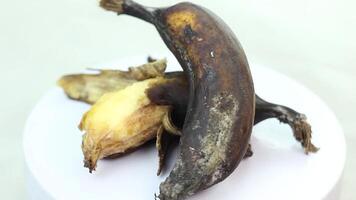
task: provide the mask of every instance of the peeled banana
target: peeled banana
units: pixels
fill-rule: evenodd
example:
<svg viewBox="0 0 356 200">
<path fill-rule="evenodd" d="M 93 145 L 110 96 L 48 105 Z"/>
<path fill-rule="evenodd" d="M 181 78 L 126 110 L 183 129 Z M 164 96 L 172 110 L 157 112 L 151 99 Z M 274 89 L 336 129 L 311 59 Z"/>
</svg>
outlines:
<svg viewBox="0 0 356 200">
<path fill-rule="evenodd" d="M 136 148 L 146 142 L 156 137 L 157 133 L 162 125 L 162 119 L 169 109 L 169 106 L 159 106 L 152 104 L 150 100 L 145 94 L 145 90 L 157 84 L 161 84 L 167 80 L 161 77 L 154 78 L 134 83 L 121 90 L 107 93 L 100 97 L 98 101 L 93 105 L 89 111 L 84 114 L 79 127 L 84 133 L 82 143 L 82 149 L 84 156 L 85 167 L 89 168 L 90 172 L 95 169 L 98 159 L 100 159 L 115 154 L 124 153 L 131 149 Z"/>
</svg>

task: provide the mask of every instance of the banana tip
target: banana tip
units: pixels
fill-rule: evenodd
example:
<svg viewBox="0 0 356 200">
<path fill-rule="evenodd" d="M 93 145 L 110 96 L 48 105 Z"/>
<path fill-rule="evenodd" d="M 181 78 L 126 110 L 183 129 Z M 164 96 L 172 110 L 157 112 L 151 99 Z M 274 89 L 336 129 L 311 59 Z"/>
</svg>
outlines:
<svg viewBox="0 0 356 200">
<path fill-rule="evenodd" d="M 96 167 L 96 162 L 94 162 L 91 160 L 84 160 L 84 167 L 89 168 L 89 173 L 93 173 L 91 172 L 95 171 Z"/>
<path fill-rule="evenodd" d="M 84 156 L 84 167 L 88 168 L 90 173 L 96 169 L 97 161 L 101 158 L 102 154 L 102 150 L 101 145 L 96 142 L 95 141 L 90 135 L 86 134 L 84 134 L 83 137 L 82 149 Z"/>
<path fill-rule="evenodd" d="M 64 89 L 66 89 L 68 84 L 67 84 L 69 80 L 68 81 L 68 76 L 64 76 L 62 77 L 58 80 L 57 81 L 57 85 L 63 88 Z"/>
</svg>

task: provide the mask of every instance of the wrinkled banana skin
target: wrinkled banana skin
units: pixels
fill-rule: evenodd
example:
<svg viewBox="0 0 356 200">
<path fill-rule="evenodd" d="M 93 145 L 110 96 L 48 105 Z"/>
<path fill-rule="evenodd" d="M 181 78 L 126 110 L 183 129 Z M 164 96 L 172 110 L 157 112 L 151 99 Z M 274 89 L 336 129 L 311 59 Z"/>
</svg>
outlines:
<svg viewBox="0 0 356 200">
<path fill-rule="evenodd" d="M 181 150 L 175 165 L 169 177 L 160 185 L 160 199 L 183 199 L 199 191 L 207 188 L 223 180 L 232 173 L 243 157 L 247 149 L 253 124 L 255 104 L 253 82 L 245 55 L 238 41 L 230 30 L 217 16 L 198 6 L 188 3 L 182 3 L 164 10 L 160 13 L 161 21 L 166 29 L 162 30 L 158 29 L 167 45 L 177 58 L 189 79 L 190 92 L 187 113 L 184 124 L 180 144 Z"/>
<path fill-rule="evenodd" d="M 119 13 L 134 16 L 153 24 L 156 28 L 167 46 L 176 57 L 183 69 L 189 84 L 189 98 L 187 108 L 187 113 L 185 118 L 180 141 L 180 152 L 173 169 L 168 177 L 160 186 L 159 199 L 164 200 L 179 200 L 184 199 L 223 180 L 232 173 L 244 156 L 248 147 L 252 129 L 255 112 L 255 99 L 253 83 L 246 56 L 236 37 L 223 21 L 211 12 L 199 6 L 189 3 L 181 3 L 171 7 L 160 9 L 148 8 L 128 0 L 102 0 L 100 4 L 102 8 Z"/>
</svg>

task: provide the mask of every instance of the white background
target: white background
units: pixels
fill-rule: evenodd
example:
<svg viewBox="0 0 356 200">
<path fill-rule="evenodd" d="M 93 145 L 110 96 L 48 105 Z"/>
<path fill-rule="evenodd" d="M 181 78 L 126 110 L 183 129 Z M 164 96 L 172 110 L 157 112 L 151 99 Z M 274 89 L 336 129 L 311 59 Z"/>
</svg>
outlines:
<svg viewBox="0 0 356 200">
<path fill-rule="evenodd" d="M 116 17 L 113 13 L 105 12 L 97 7 L 97 1 L 81 0 L 17 0 L 7 1 L 1 0 L 0 13 L 0 89 L 1 93 L 0 114 L 0 189 L 1 199 L 24 199 L 25 194 L 22 145 L 22 131 L 27 116 L 42 94 L 55 85 L 55 81 L 63 74 L 81 71 L 82 69 L 122 57 L 150 54 L 152 52 L 169 52 L 152 26 L 131 17 Z M 267 65 L 301 82 L 322 98 L 333 110 L 343 126 L 348 147 L 348 155 L 343 182 L 342 200 L 355 199 L 356 195 L 354 188 L 356 161 L 351 158 L 356 156 L 356 129 L 353 115 L 356 110 L 356 4 L 353 0 L 247 0 L 229 1 L 225 0 L 215 1 L 201 0 L 193 2 L 203 5 L 218 14 L 236 33 L 246 52 L 249 60 Z M 167 6 L 177 2 L 172 0 L 138 0 L 143 4 L 155 6 Z"/>
</svg>

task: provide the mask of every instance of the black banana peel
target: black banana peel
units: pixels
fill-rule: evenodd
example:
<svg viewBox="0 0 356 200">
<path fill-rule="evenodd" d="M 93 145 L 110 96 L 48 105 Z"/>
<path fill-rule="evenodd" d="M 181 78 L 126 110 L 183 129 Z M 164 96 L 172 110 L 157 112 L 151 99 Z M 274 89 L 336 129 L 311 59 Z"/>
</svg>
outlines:
<svg viewBox="0 0 356 200">
<path fill-rule="evenodd" d="M 246 56 L 237 39 L 228 26 L 212 13 L 206 9 L 190 3 L 180 3 L 168 8 L 154 9 L 142 6 L 132 1 L 103 0 L 100 5 L 106 9 L 114 11 L 120 14 L 126 14 L 140 18 L 154 25 L 168 47 L 176 57 L 184 71 L 189 83 L 189 97 L 185 119 L 180 140 L 180 152 L 173 169 L 168 177 L 160 186 L 159 199 L 164 200 L 173 200 L 184 199 L 223 180 L 233 172 L 247 151 L 254 120 L 255 108 L 255 99 L 253 83 Z"/>
</svg>

